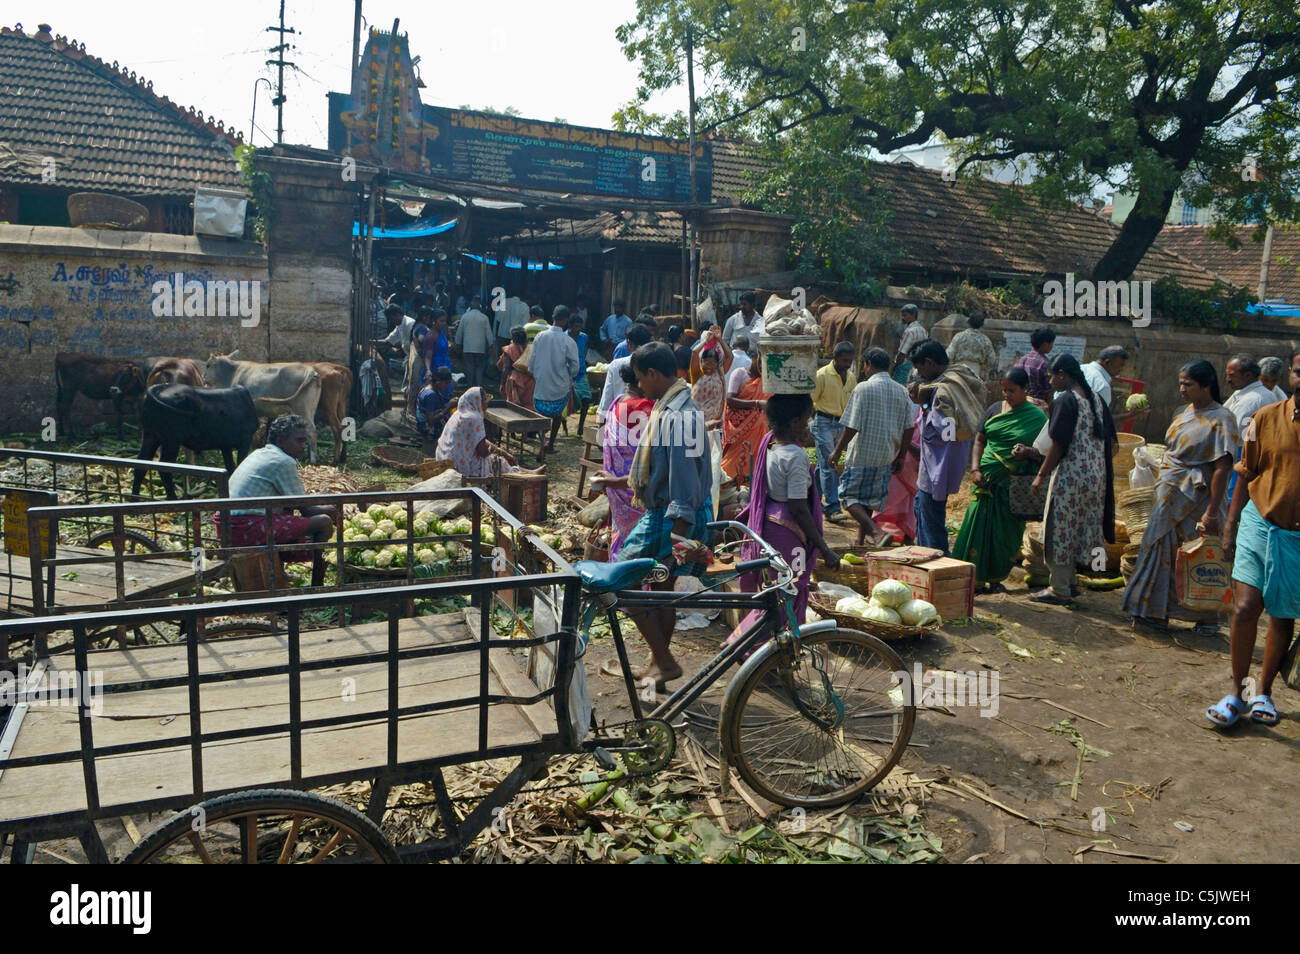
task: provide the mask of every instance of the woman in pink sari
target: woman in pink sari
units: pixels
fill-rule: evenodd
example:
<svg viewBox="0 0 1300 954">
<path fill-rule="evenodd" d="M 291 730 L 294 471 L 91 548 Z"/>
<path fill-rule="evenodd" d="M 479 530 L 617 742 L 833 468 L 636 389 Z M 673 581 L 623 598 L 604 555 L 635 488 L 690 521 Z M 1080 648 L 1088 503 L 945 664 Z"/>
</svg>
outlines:
<svg viewBox="0 0 1300 954">
<path fill-rule="evenodd" d="M 827 567 L 837 567 L 840 559 L 823 538 L 821 493 L 814 469 L 803 446 L 812 441 L 808 428 L 813 415 L 813 402 L 808 394 L 779 394 L 769 397 L 765 412 L 772 430 L 762 439 L 755 456 L 750 502 L 738 519 L 781 553 L 794 572 L 798 588 L 794 609 L 797 622 L 805 622 L 812 569 L 819 555 Z M 759 575 L 750 573 L 740 576 L 740 591 L 752 594 L 764 584 Z M 755 610 L 745 617 L 727 641 L 738 638 L 767 611 Z M 758 545 L 748 541 L 741 549 L 741 561 L 759 558 Z"/>
<path fill-rule="evenodd" d="M 916 518 L 913 506 L 918 480 L 921 431 L 921 409 L 916 407 L 912 444 L 904 458 L 902 470 L 891 478 L 885 507 L 872 515 L 872 519 L 880 528 L 893 534 L 895 542 L 910 543 L 916 539 Z"/>
<path fill-rule="evenodd" d="M 624 477 L 629 474 L 632 460 L 654 402 L 641 395 L 631 363 L 622 367 L 621 374 L 626 390 L 615 402 L 607 415 L 602 435 L 603 453 L 603 473 L 613 477 Z M 646 512 L 632 503 L 633 493 L 629 487 L 605 487 L 610 509 L 610 536 L 609 559 L 614 560 L 628 534 Z"/>
</svg>

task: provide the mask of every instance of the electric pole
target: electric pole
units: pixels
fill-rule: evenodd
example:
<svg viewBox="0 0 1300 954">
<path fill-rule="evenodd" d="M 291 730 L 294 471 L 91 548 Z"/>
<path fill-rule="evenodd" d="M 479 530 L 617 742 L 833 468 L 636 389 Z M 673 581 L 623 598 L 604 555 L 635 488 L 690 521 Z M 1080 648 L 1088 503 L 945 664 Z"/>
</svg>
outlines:
<svg viewBox="0 0 1300 954">
<path fill-rule="evenodd" d="M 295 34 L 295 29 L 285 27 L 285 0 L 280 0 L 279 15 L 279 25 L 267 27 L 266 32 L 275 32 L 279 34 L 279 43 L 269 50 L 277 57 L 265 63 L 277 66 L 277 95 L 272 101 L 277 109 L 277 144 L 283 143 L 283 107 L 285 100 L 283 81 L 285 66 L 294 67 L 294 63 L 285 60 L 284 55 L 290 47 L 285 41 L 285 34 Z"/>
<path fill-rule="evenodd" d="M 695 126 L 695 100 L 693 62 L 693 27 L 688 23 L 686 35 L 687 70 L 688 90 L 688 132 L 689 170 L 691 201 L 692 207 L 698 202 L 697 189 Z M 696 223 L 698 212 L 693 208 L 690 213 L 690 223 L 688 248 L 689 258 L 689 279 L 688 298 L 685 304 L 688 309 L 688 319 L 691 327 L 695 326 L 696 319 L 695 298 L 697 291 Z"/>
</svg>

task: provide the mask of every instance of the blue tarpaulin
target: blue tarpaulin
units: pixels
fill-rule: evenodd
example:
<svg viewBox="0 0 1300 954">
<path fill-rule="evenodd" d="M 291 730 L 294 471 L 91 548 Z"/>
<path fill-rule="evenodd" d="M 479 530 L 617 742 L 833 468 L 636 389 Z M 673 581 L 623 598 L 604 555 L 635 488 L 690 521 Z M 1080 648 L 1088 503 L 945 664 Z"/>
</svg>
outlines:
<svg viewBox="0 0 1300 954">
<path fill-rule="evenodd" d="M 527 263 L 527 270 L 532 271 L 555 270 L 562 270 L 564 266 L 549 262 L 543 262 L 529 259 Z M 522 262 L 519 257 L 507 256 L 505 260 L 505 267 L 517 269 L 522 268 Z M 483 262 L 485 257 L 463 252 L 464 256 L 478 262 Z M 486 263 L 493 266 L 497 265 L 497 258 L 487 257 Z"/>
<path fill-rule="evenodd" d="M 439 223 L 433 218 L 423 218 L 402 226 L 388 227 L 382 227 L 376 226 L 373 232 L 373 237 L 378 239 L 391 238 L 417 238 L 430 236 L 442 233 L 452 229 L 456 223 L 456 218 Z M 357 222 L 354 226 L 354 236 L 361 236 L 361 223 Z"/>
<path fill-rule="evenodd" d="M 1248 305 L 1245 309 L 1247 313 L 1278 317 L 1300 317 L 1300 304 L 1294 304 L 1286 302 L 1279 302 L 1271 303 L 1267 302 L 1262 304 Z"/>
</svg>

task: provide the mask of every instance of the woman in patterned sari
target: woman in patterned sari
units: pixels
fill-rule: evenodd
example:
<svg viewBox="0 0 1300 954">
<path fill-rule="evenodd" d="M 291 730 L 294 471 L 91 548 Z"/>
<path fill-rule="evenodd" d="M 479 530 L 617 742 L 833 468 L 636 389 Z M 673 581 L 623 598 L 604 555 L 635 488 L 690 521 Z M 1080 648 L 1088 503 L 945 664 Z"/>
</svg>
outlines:
<svg viewBox="0 0 1300 954">
<path fill-rule="evenodd" d="M 743 372 L 733 370 L 733 374 L 747 373 L 746 379 L 737 392 L 726 397 L 723 421 L 722 455 L 722 470 L 728 477 L 747 482 L 751 479 L 752 464 L 760 442 L 768 429 L 765 411 L 768 396 L 763 392 L 760 363 L 755 361 Z"/>
<path fill-rule="evenodd" d="M 502 348 L 498 362 L 505 399 L 511 403 L 532 410 L 535 381 L 531 373 L 514 369 L 514 363 L 523 355 L 528 343 L 527 334 L 521 327 L 511 331 L 511 343 Z"/>
<path fill-rule="evenodd" d="M 1175 562 L 1179 546 L 1203 533 L 1217 536 L 1226 520 L 1228 506 L 1227 483 L 1241 442 L 1236 416 L 1221 405 L 1216 371 L 1208 361 L 1198 360 L 1186 364 L 1179 372 L 1179 393 L 1189 404 L 1175 416 L 1166 434 L 1167 448 L 1156 485 L 1154 505 L 1149 516 L 1135 570 L 1125 590 L 1123 609 L 1138 624 L 1165 629 L 1170 612 L 1178 604 L 1174 584 Z M 1217 622 L 1207 620 L 1198 629 L 1217 630 Z"/>
<path fill-rule="evenodd" d="M 975 440 L 971 475 L 975 488 L 953 550 L 954 558 L 975 563 L 975 580 L 993 592 L 1001 589 L 1001 582 L 1009 575 L 1024 532 L 1024 520 L 1011 516 L 1009 490 L 1011 475 L 1029 473 L 1029 463 L 1013 458 L 1013 449 L 1018 445 L 1031 445 L 1047 420 L 1047 415 L 1027 398 L 1028 377 L 1024 369 L 1012 368 L 1004 376 L 1001 383 L 1003 400 L 990 404 Z"/>
<path fill-rule="evenodd" d="M 915 407 L 913 435 L 911 445 L 905 455 L 902 469 L 892 476 L 884 507 L 872 514 L 873 522 L 882 529 L 892 534 L 895 542 L 906 544 L 914 542 L 916 536 L 917 522 L 914 504 L 919 475 L 920 446 L 923 416 L 920 407 Z"/>
<path fill-rule="evenodd" d="M 627 477 L 641 435 L 645 428 L 654 402 L 644 397 L 638 387 L 633 366 L 629 363 L 621 367 L 621 376 L 626 388 L 625 393 L 617 399 L 606 416 L 602 437 L 604 471 L 615 477 Z M 605 490 L 610 506 L 610 535 L 609 560 L 614 560 L 628 534 L 646 512 L 632 503 L 633 493 L 629 487 L 606 486 Z"/>
</svg>

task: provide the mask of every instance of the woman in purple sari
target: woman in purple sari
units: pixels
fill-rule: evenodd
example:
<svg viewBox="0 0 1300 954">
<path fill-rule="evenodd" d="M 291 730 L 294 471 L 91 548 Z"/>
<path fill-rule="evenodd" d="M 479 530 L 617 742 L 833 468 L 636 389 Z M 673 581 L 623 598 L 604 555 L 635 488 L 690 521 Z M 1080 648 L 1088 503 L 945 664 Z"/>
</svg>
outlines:
<svg viewBox="0 0 1300 954">
<path fill-rule="evenodd" d="M 620 369 L 626 392 L 616 400 L 607 414 L 602 435 L 603 453 L 603 475 L 619 478 L 627 476 L 641 435 L 645 428 L 654 402 L 644 397 L 639 390 L 632 366 L 628 363 Z M 610 536 L 609 559 L 614 560 L 628 534 L 644 514 L 644 509 L 632 505 L 633 491 L 626 487 L 605 487 L 610 509 Z"/>
<path fill-rule="evenodd" d="M 804 447 L 811 442 L 809 426 L 814 410 L 811 398 L 808 394 L 776 394 L 767 400 L 766 414 L 771 430 L 762 440 L 755 455 L 750 502 L 738 518 L 782 554 L 795 573 L 798 590 L 795 606 L 795 618 L 801 624 L 805 621 L 812 568 L 818 555 L 828 567 L 838 567 L 840 559 L 823 538 L 821 494 L 814 469 Z M 739 579 L 742 592 L 755 592 L 764 583 L 758 574 L 745 574 Z M 730 637 L 735 639 L 758 620 L 763 610 L 756 610 L 747 615 Z M 757 559 L 760 555 L 756 544 L 748 543 L 742 547 L 741 560 Z"/>
</svg>

